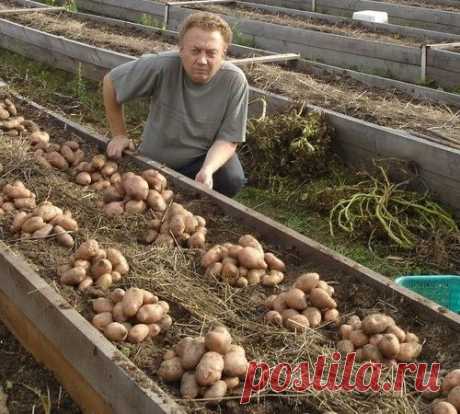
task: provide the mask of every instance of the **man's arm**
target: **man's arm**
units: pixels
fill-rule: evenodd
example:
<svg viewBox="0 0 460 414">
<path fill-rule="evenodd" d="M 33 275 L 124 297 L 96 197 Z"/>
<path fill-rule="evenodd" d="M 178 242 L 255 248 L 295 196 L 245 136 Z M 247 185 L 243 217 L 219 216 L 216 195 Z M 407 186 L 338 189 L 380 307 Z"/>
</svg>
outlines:
<svg viewBox="0 0 460 414">
<path fill-rule="evenodd" d="M 213 174 L 229 160 L 234 154 L 237 147 L 237 143 L 221 140 L 216 140 L 208 151 L 204 162 L 201 169 L 196 176 L 195 180 L 208 186 L 209 188 L 213 188 Z"/>
<path fill-rule="evenodd" d="M 112 135 L 112 139 L 107 146 L 107 154 L 110 158 L 117 159 L 121 157 L 124 150 L 128 147 L 130 142 L 127 133 L 124 120 L 123 106 L 117 102 L 116 95 L 110 76 L 106 74 L 103 80 L 103 97 L 106 115 L 109 125 L 110 130 Z"/>
</svg>

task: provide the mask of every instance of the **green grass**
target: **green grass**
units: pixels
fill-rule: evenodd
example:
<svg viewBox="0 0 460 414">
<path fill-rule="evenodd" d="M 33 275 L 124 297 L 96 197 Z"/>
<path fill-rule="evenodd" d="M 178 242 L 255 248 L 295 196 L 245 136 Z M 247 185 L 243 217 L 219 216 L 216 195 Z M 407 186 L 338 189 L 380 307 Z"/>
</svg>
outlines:
<svg viewBox="0 0 460 414">
<path fill-rule="evenodd" d="M 19 93 L 76 121 L 91 127 L 102 133 L 108 133 L 103 108 L 100 82 L 95 82 L 84 79 L 80 71 L 77 75 L 54 69 L 5 50 L 0 50 L 0 77 L 9 83 Z M 385 246 L 373 246 L 374 252 L 369 251 L 366 241 L 351 239 L 348 234 L 338 233 L 334 238 L 330 234 L 327 214 L 322 215 L 312 209 L 301 206 L 276 196 L 272 192 L 247 186 L 236 198 L 243 204 L 256 210 L 350 258 L 371 269 L 391 277 L 403 274 L 420 274 L 436 272 L 435 268 L 419 265 L 409 259 L 399 258 L 399 252 Z M 133 138 L 139 138 L 148 110 L 148 104 L 144 101 L 127 105 L 126 112 L 127 124 Z M 327 178 L 315 181 L 310 187 L 316 189 L 332 184 Z"/>
</svg>

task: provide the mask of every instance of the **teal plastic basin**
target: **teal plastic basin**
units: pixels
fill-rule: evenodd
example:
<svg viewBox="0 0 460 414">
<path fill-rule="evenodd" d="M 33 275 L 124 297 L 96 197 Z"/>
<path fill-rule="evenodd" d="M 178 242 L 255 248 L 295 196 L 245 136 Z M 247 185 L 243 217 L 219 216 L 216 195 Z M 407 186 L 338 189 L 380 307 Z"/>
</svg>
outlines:
<svg viewBox="0 0 460 414">
<path fill-rule="evenodd" d="M 417 293 L 445 307 L 454 312 L 460 313 L 460 276 L 450 275 L 414 275 L 412 276 L 406 276 L 398 277 L 395 281 L 396 283 Z"/>
</svg>

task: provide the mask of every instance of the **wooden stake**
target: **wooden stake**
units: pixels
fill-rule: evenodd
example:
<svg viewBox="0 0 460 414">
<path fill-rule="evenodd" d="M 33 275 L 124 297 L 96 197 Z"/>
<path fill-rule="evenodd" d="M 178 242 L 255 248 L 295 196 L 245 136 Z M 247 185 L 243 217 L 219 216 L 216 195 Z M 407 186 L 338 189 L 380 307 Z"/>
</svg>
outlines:
<svg viewBox="0 0 460 414">
<path fill-rule="evenodd" d="M 16 9 L 10 9 L 0 10 L 0 15 L 19 14 L 23 14 L 37 12 L 43 12 L 56 11 L 65 10 L 65 8 L 63 7 L 38 7 L 36 8 Z"/>
</svg>

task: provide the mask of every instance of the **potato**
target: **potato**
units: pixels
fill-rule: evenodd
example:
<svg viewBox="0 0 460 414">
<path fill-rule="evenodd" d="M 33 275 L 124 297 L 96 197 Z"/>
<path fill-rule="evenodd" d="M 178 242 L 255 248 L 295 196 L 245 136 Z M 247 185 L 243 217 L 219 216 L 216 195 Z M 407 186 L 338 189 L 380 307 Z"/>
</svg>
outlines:
<svg viewBox="0 0 460 414">
<path fill-rule="evenodd" d="M 74 160 L 72 164 L 72 167 L 74 167 L 84 160 L 85 156 L 84 150 L 78 149 L 74 152 Z"/>
<path fill-rule="evenodd" d="M 232 284 L 236 282 L 238 280 L 239 276 L 239 270 L 237 266 L 231 263 L 227 262 L 228 263 L 223 264 L 220 276 L 221 276 L 222 280 L 228 283 Z"/>
<path fill-rule="evenodd" d="M 134 287 L 127 290 L 122 300 L 123 310 L 124 314 L 128 317 L 133 317 L 138 311 L 143 304 L 143 291 L 140 289 Z"/>
<path fill-rule="evenodd" d="M 150 331 L 148 326 L 145 324 L 136 324 L 130 329 L 128 333 L 127 340 L 128 342 L 136 344 L 141 342 L 145 340 L 149 335 Z"/>
<path fill-rule="evenodd" d="M 309 326 L 309 323 L 308 318 L 301 314 L 296 314 L 298 315 L 289 316 L 288 318 L 284 319 L 284 324 L 289 330 L 302 332 L 306 331 Z"/>
<path fill-rule="evenodd" d="M 225 381 L 221 380 L 217 381 L 208 388 L 205 392 L 203 397 L 206 399 L 209 399 L 208 404 L 211 405 L 217 405 L 222 399 L 225 395 L 227 391 L 227 385 Z"/>
<path fill-rule="evenodd" d="M 125 294 L 125 292 L 124 290 L 120 288 L 115 288 L 110 294 L 110 300 L 115 304 L 119 302 L 122 300 Z"/>
<path fill-rule="evenodd" d="M 316 287 L 325 290 L 328 294 L 328 295 L 332 297 L 335 292 L 333 287 L 329 285 L 328 284 L 327 282 L 320 280 L 317 285 Z"/>
<path fill-rule="evenodd" d="M 369 343 L 373 345 L 378 346 L 378 345 L 383 338 L 383 334 L 375 334 L 370 337 L 369 338 Z M 399 344 L 399 341 L 398 342 Z"/>
<path fill-rule="evenodd" d="M 166 360 L 176 357 L 176 354 L 174 350 L 168 350 L 168 352 L 167 350 L 163 356 L 163 359 Z"/>
<path fill-rule="evenodd" d="M 321 312 L 317 308 L 313 307 L 308 307 L 301 313 L 308 319 L 310 327 L 312 328 L 316 328 L 317 327 L 321 324 L 322 318 Z"/>
<path fill-rule="evenodd" d="M 325 322 L 334 322 L 337 324 L 339 323 L 340 319 L 340 315 L 337 309 L 333 308 L 335 309 L 328 309 L 324 314 L 324 318 L 323 318 Z"/>
<path fill-rule="evenodd" d="M 13 202 L 16 208 L 20 210 L 32 210 L 36 207 L 36 203 L 35 198 L 31 197 L 29 198 L 15 198 Z"/>
<path fill-rule="evenodd" d="M 263 255 L 260 251 L 253 247 L 243 247 L 238 253 L 237 257 L 240 264 L 248 269 L 266 269 L 267 265 L 264 260 Z"/>
<path fill-rule="evenodd" d="M 13 184 L 6 184 L 3 188 L 3 192 L 7 197 L 11 199 L 22 198 L 29 198 L 33 195 L 31 191 L 26 188 L 25 187 L 23 183 L 18 181 Z"/>
<path fill-rule="evenodd" d="M 181 379 L 180 391 L 181 395 L 184 399 L 193 399 L 197 397 L 199 392 L 199 387 L 196 381 L 195 372 L 185 372 Z"/>
<path fill-rule="evenodd" d="M 71 235 L 67 233 L 67 231 L 60 226 L 59 225 L 55 225 L 53 229 L 53 233 L 56 235 L 56 239 L 58 243 L 65 247 L 66 247 L 70 248 L 74 246 L 74 240 Z"/>
<path fill-rule="evenodd" d="M 362 356 L 364 361 L 383 362 L 384 358 L 377 346 L 376 346 L 369 343 L 362 347 L 363 354 Z"/>
<path fill-rule="evenodd" d="M 381 339 L 378 343 L 378 348 L 385 358 L 391 359 L 396 358 L 400 351 L 400 344 L 398 339 L 395 334 L 384 334 Z"/>
<path fill-rule="evenodd" d="M 184 371 L 181 365 L 181 360 L 177 357 L 176 357 L 163 361 L 160 366 L 158 372 L 159 377 L 164 381 L 168 382 L 172 382 L 180 380 L 184 373 Z"/>
<path fill-rule="evenodd" d="M 4 202 L 2 206 L 2 210 L 5 212 L 10 212 L 16 210 L 14 203 L 10 202 Z"/>
<path fill-rule="evenodd" d="M 217 381 L 221 379 L 224 368 L 224 357 L 220 354 L 216 352 L 210 351 L 204 354 L 201 359 L 196 368 L 196 375 L 197 381 L 199 385 L 211 385 Z M 231 352 L 225 355 L 227 357 Z"/>
<path fill-rule="evenodd" d="M 98 242 L 94 239 L 88 239 L 88 240 L 82 243 L 77 250 L 74 255 L 74 259 L 90 260 L 95 256 L 96 256 L 99 250 L 99 246 Z"/>
<path fill-rule="evenodd" d="M 395 325 L 390 325 L 385 331 L 385 333 L 391 333 L 395 335 L 398 338 L 399 342 L 406 342 L 406 334 L 404 330 L 403 330 L 399 327 Z"/>
<path fill-rule="evenodd" d="M 286 293 L 285 297 L 285 301 L 288 306 L 289 307 L 298 310 L 302 310 L 306 309 L 308 305 L 307 300 L 305 293 L 301 290 L 297 288 L 290 288 Z"/>
<path fill-rule="evenodd" d="M 60 149 L 60 152 L 61 154 L 66 160 L 69 164 L 73 164 L 75 160 L 75 156 L 74 152 L 70 147 L 65 144 L 63 144 Z"/>
<path fill-rule="evenodd" d="M 240 380 L 239 377 L 228 377 L 223 379 L 223 382 L 224 380 L 227 386 L 227 389 L 231 389 L 236 387 L 240 384 Z"/>
<path fill-rule="evenodd" d="M 74 231 L 72 232 L 78 231 L 79 228 L 76 220 L 70 217 L 63 214 L 62 214 L 55 216 L 52 221 L 53 226 L 54 225 L 58 225 L 63 228 L 67 231 Z"/>
<path fill-rule="evenodd" d="M 170 315 L 166 314 L 167 315 L 164 315 L 162 319 L 158 322 L 158 326 L 160 327 L 161 332 L 165 332 L 172 326 L 173 322 L 173 321 Z"/>
<path fill-rule="evenodd" d="M 271 324 L 279 326 L 282 326 L 283 322 L 283 321 L 282 317 L 280 313 L 274 310 L 271 310 L 267 312 L 264 317 L 265 321 Z"/>
<path fill-rule="evenodd" d="M 104 214 L 108 216 L 109 217 L 114 217 L 121 216 L 124 212 L 125 211 L 124 206 L 125 203 L 122 201 L 114 201 L 116 202 L 111 202 L 105 205 L 103 211 L 104 209 Z"/>
<path fill-rule="evenodd" d="M 101 174 L 105 177 L 109 177 L 113 175 L 118 169 L 118 166 L 116 162 L 112 161 L 106 161 L 104 165 L 101 170 Z"/>
<path fill-rule="evenodd" d="M 420 341 L 418 337 L 414 333 L 408 332 L 406 334 L 405 342 L 414 342 L 419 343 Z"/>
<path fill-rule="evenodd" d="M 279 312 L 281 312 L 287 309 L 287 305 L 285 301 L 285 298 L 286 292 L 283 292 L 280 294 L 274 299 L 273 304 L 273 309 Z"/>
<path fill-rule="evenodd" d="M 191 235 L 187 242 L 188 247 L 194 249 L 204 249 L 206 244 L 206 237 L 205 232 L 201 231 L 197 231 Z"/>
<path fill-rule="evenodd" d="M 161 332 L 162 331 L 161 327 L 157 324 L 148 324 L 149 332 L 148 337 L 152 338 L 158 336 Z"/>
<path fill-rule="evenodd" d="M 105 273 L 100 276 L 97 279 L 95 283 L 95 286 L 105 290 L 109 288 L 113 283 L 112 275 L 109 273 Z"/>
<path fill-rule="evenodd" d="M 185 231 L 185 217 L 182 215 L 175 215 L 170 219 L 169 224 L 169 228 L 172 233 L 176 238 L 182 235 Z"/>
<path fill-rule="evenodd" d="M 202 267 L 206 268 L 213 264 L 213 263 L 221 261 L 223 257 L 222 256 L 222 250 L 221 246 L 214 246 L 203 255 L 201 259 L 201 263 Z"/>
<path fill-rule="evenodd" d="M 249 286 L 254 286 L 260 284 L 261 281 L 266 272 L 264 269 L 252 269 L 247 271 L 246 280 L 247 278 Z M 245 266 L 244 269 L 246 269 Z"/>
<path fill-rule="evenodd" d="M 163 317 L 165 313 L 163 308 L 158 304 L 147 304 L 141 306 L 137 312 L 136 315 L 137 320 L 142 323 L 149 324 L 159 322 Z"/>
<path fill-rule="evenodd" d="M 237 243 L 243 247 L 251 247 L 259 251 L 259 252 L 263 257 L 264 253 L 263 248 L 256 238 L 251 235 L 247 234 L 240 237 Z"/>
<path fill-rule="evenodd" d="M 60 170 L 65 170 L 69 168 L 69 165 L 65 158 L 58 152 L 57 151 L 53 151 L 46 154 L 45 155 L 46 160 L 54 167 Z"/>
<path fill-rule="evenodd" d="M 371 335 L 384 332 L 391 324 L 391 320 L 387 318 L 387 316 L 383 314 L 379 313 L 375 313 L 367 316 L 362 320 L 362 329 L 366 334 Z"/>
<path fill-rule="evenodd" d="M 455 386 L 449 391 L 448 396 L 447 398 L 449 403 L 450 403 L 458 410 L 460 410 L 460 386 Z"/>
<path fill-rule="evenodd" d="M 112 311 L 114 321 L 121 323 L 126 322 L 128 318 L 124 313 L 123 310 L 123 305 L 122 301 L 120 301 L 115 304 Z"/>
<path fill-rule="evenodd" d="M 182 367 L 186 370 L 190 370 L 196 368 L 206 351 L 205 343 L 204 338 L 200 337 L 198 338 L 194 338 L 185 345 L 183 352 L 181 356 L 181 361 Z"/>
<path fill-rule="evenodd" d="M 293 286 L 299 289 L 300 289 L 306 293 L 309 293 L 312 289 L 317 287 L 319 280 L 320 282 L 320 277 L 318 273 L 307 273 L 299 276 L 296 280 Z"/>
<path fill-rule="evenodd" d="M 92 304 L 92 305 L 94 312 L 98 313 L 105 312 L 112 312 L 113 308 L 113 305 L 110 299 L 104 297 L 100 297 L 100 298 L 95 299 Z"/>
<path fill-rule="evenodd" d="M 213 351 L 224 354 L 228 351 L 232 341 L 232 337 L 228 331 L 225 327 L 219 327 L 215 329 L 210 331 L 209 331 L 205 337 L 205 344 L 208 350 Z"/>
<path fill-rule="evenodd" d="M 279 271 L 275 270 L 269 270 L 271 271 L 263 276 L 262 277 L 262 285 L 269 287 L 273 287 L 276 286 L 283 281 L 284 277 L 283 273 Z"/>
<path fill-rule="evenodd" d="M 190 337 L 183 337 L 175 346 L 175 352 L 180 358 L 184 354 L 184 350 L 193 342 L 194 338 Z"/>
<path fill-rule="evenodd" d="M 121 323 L 115 322 L 111 322 L 113 323 L 110 323 L 104 327 L 104 334 L 109 340 L 119 342 L 119 341 L 123 341 L 127 338 L 128 332 L 125 326 L 124 327 Z"/>
<path fill-rule="evenodd" d="M 161 194 L 154 190 L 149 190 L 148 193 L 146 201 L 148 207 L 155 211 L 162 212 L 166 210 L 167 206 L 167 205 Z"/>
<path fill-rule="evenodd" d="M 272 269 L 284 272 L 286 268 L 285 263 L 279 259 L 272 253 L 265 253 L 264 255 L 264 259 L 267 264 L 269 269 Z"/>
<path fill-rule="evenodd" d="M 83 291 L 93 285 L 94 282 L 92 278 L 90 277 L 86 277 L 78 286 L 78 290 Z"/>
<path fill-rule="evenodd" d="M 166 189 L 160 193 L 162 198 L 163 198 L 165 203 L 168 204 L 173 200 L 174 196 L 174 194 L 172 190 Z"/>
<path fill-rule="evenodd" d="M 48 237 L 51 233 L 53 229 L 53 225 L 49 224 L 45 224 L 41 229 L 35 231 L 32 235 L 33 238 L 44 238 Z"/>
<path fill-rule="evenodd" d="M 125 191 L 127 196 L 131 199 L 138 200 L 146 200 L 149 195 L 149 186 L 147 182 L 140 176 L 132 173 L 128 173 L 123 176 L 122 185 Z"/>
<path fill-rule="evenodd" d="M 138 214 L 143 213 L 146 209 L 146 205 L 145 201 L 141 200 L 131 200 L 125 203 L 125 212 L 129 214 Z"/>
<path fill-rule="evenodd" d="M 223 266 L 221 262 L 216 262 L 212 264 L 206 269 L 205 276 L 214 277 L 219 279 L 220 278 Z"/>
<path fill-rule="evenodd" d="M 443 380 L 442 385 L 442 391 L 447 394 L 450 390 L 456 386 L 460 386 L 460 369 L 454 369 L 447 374 Z"/>
<path fill-rule="evenodd" d="M 227 352 L 224 356 L 224 364 L 223 371 L 226 376 L 237 377 L 243 377 L 246 373 L 249 364 L 244 354 L 240 350 L 231 351 Z"/>
<path fill-rule="evenodd" d="M 317 288 L 313 288 L 310 293 L 310 301 L 313 306 L 316 307 L 321 310 L 333 308 L 337 308 L 337 304 L 334 299 L 331 298 L 323 289 Z"/>
<path fill-rule="evenodd" d="M 345 355 L 354 352 L 355 348 L 353 344 L 350 340 L 344 339 L 339 341 L 338 341 L 336 345 L 338 352 L 339 352 L 343 355 Z"/>
<path fill-rule="evenodd" d="M 99 170 L 103 168 L 107 160 L 106 156 L 103 154 L 97 154 L 92 158 L 91 163 L 92 167 L 96 170 Z"/>
<path fill-rule="evenodd" d="M 352 342 L 355 347 L 355 348 L 359 348 L 369 343 L 369 338 L 363 331 L 359 330 L 353 330 L 350 334 L 348 339 Z"/>
<path fill-rule="evenodd" d="M 159 299 L 156 295 L 154 295 L 150 292 L 144 289 L 142 289 L 143 295 L 143 305 L 150 304 L 154 304 L 158 303 Z"/>
<path fill-rule="evenodd" d="M 438 401 L 440 402 L 435 402 L 433 406 L 432 407 L 432 414 L 457 414 L 458 412 L 456 408 L 450 403 L 445 401 Z"/>
<path fill-rule="evenodd" d="M 52 221 L 56 216 L 60 215 L 64 214 L 63 213 L 62 209 L 59 208 L 50 203 L 46 202 L 39 205 L 34 211 L 34 215 L 42 217 L 43 221 L 48 222 Z M 58 223 L 51 223 L 54 224 L 60 224 Z"/>
<path fill-rule="evenodd" d="M 94 264 L 91 267 L 91 272 L 92 276 L 96 279 L 103 275 L 104 274 L 113 272 L 112 271 L 112 263 L 107 259 L 100 259 L 102 260 L 93 261 Z"/>
<path fill-rule="evenodd" d="M 71 285 L 77 285 L 81 283 L 86 277 L 86 273 L 85 270 L 79 267 L 75 267 L 63 273 L 60 280 L 62 284 Z"/>
<path fill-rule="evenodd" d="M 113 186 L 108 186 L 110 187 L 105 188 L 103 195 L 103 200 L 105 204 L 107 204 L 113 202 L 118 202 L 122 200 L 123 200 L 124 195 L 119 192 L 118 189 Z"/>
<path fill-rule="evenodd" d="M 274 302 L 276 299 L 278 295 L 272 294 L 265 299 L 264 304 L 265 307 L 270 310 L 273 309 L 274 309 Z"/>
<path fill-rule="evenodd" d="M 15 215 L 11 226 L 10 225 L 10 230 L 14 233 L 18 232 L 21 228 L 24 222 L 32 216 L 29 213 L 22 211 L 20 212 L 19 212 Z"/>
<path fill-rule="evenodd" d="M 31 217 L 24 221 L 24 222 L 21 227 L 21 231 L 29 233 L 33 233 L 46 225 L 42 218 L 42 217 L 37 216 L 39 217 Z"/>
<path fill-rule="evenodd" d="M 395 359 L 400 362 L 410 362 L 412 361 L 420 355 L 422 349 L 421 345 L 415 342 L 408 342 L 406 343 L 401 343 L 400 346 L 400 350 L 398 354 Z"/>
<path fill-rule="evenodd" d="M 99 180 L 101 181 L 94 182 L 94 183 L 90 185 L 90 189 L 91 189 L 98 192 L 104 190 L 112 185 L 110 183 L 108 180 Z"/>
<path fill-rule="evenodd" d="M 92 322 L 93 325 L 98 329 L 102 331 L 109 324 L 113 322 L 112 315 L 113 314 L 110 311 L 106 312 L 99 313 L 93 317 Z"/>
</svg>

